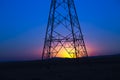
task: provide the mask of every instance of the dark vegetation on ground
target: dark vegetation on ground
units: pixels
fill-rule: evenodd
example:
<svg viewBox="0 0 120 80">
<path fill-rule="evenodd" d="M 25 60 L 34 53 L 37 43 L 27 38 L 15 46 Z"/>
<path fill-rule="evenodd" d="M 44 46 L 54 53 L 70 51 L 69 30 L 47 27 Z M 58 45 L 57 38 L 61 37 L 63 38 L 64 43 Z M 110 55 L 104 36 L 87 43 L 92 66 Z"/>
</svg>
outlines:
<svg viewBox="0 0 120 80">
<path fill-rule="evenodd" d="M 0 63 L 0 80 L 120 80 L 120 55 L 113 55 L 115 56 L 110 56 L 92 57 L 88 58 L 74 59 L 63 59 L 57 58 L 41 61 L 33 61 L 15 62 L 8 62 Z"/>
</svg>

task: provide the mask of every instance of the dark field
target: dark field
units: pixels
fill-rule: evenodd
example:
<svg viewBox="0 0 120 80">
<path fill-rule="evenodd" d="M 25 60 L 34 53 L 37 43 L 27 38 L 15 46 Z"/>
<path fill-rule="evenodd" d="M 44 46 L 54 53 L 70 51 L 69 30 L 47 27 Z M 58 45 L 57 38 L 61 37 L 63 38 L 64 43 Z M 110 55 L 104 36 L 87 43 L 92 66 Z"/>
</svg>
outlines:
<svg viewBox="0 0 120 80">
<path fill-rule="evenodd" d="M 41 61 L 37 61 L 21 62 L 14 62 L 0 63 L 0 80 L 120 80 L 120 56 L 116 55 L 117 56 L 112 56 L 94 57 L 89 58 L 75 59 L 53 59 Z"/>
</svg>

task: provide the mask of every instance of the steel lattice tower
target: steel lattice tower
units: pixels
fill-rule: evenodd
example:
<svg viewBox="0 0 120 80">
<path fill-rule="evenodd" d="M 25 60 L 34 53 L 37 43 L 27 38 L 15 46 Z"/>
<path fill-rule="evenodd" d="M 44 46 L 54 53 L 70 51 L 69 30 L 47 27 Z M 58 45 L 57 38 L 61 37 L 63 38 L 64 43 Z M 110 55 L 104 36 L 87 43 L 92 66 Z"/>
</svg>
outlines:
<svg viewBox="0 0 120 80">
<path fill-rule="evenodd" d="M 76 11 L 75 4 L 74 5 L 74 0 L 51 0 L 51 4 L 50 9 L 48 21 L 46 32 L 46 34 L 44 44 L 42 56 L 42 59 L 46 59 L 56 57 L 59 53 L 59 55 L 64 54 L 64 51 L 67 55 L 68 53 L 70 57 L 73 58 L 88 57 L 87 52 L 83 37 L 81 30 L 80 25 Z"/>
</svg>

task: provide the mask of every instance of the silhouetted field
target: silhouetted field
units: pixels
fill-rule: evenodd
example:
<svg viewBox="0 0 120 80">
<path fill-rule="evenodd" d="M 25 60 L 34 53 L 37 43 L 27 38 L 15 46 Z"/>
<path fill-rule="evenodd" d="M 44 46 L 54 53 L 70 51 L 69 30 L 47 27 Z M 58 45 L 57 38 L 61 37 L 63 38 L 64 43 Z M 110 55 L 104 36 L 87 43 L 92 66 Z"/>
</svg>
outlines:
<svg viewBox="0 0 120 80">
<path fill-rule="evenodd" d="M 117 56 L 111 56 L 93 57 L 89 58 L 73 59 L 62 59 L 56 58 L 48 60 L 40 61 L 35 61 L 17 62 L 12 62 L 0 63 L 0 80 L 120 80 L 120 55 L 115 55 Z"/>
</svg>

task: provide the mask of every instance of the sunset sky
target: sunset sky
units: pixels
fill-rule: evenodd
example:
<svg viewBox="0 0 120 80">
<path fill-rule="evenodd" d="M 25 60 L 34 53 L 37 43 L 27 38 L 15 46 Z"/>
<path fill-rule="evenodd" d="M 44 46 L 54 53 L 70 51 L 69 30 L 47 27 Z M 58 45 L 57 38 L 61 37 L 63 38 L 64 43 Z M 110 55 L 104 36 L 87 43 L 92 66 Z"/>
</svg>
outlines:
<svg viewBox="0 0 120 80">
<path fill-rule="evenodd" d="M 0 61 L 7 61 L 26 60 L 37 60 L 41 58 L 41 54 L 43 45 L 45 32 L 46 28 L 50 3 L 51 0 L 0 0 Z M 89 56 L 103 55 L 107 55 L 116 54 L 120 53 L 120 0 L 74 0 L 76 5 L 77 12 L 82 30 L 87 48 Z"/>
</svg>

